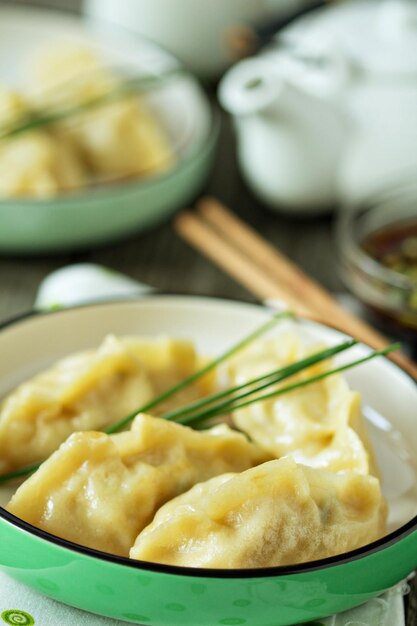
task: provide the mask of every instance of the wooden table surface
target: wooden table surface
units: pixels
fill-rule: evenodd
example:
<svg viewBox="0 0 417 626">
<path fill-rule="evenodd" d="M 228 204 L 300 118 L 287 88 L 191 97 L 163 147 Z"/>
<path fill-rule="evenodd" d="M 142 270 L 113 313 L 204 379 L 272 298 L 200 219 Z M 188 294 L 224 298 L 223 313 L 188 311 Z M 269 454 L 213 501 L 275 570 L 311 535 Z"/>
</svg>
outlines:
<svg viewBox="0 0 417 626">
<path fill-rule="evenodd" d="M 39 285 L 45 276 L 54 270 L 71 263 L 92 262 L 113 268 L 141 281 L 154 286 L 163 292 L 219 296 L 248 301 L 255 301 L 254 297 L 226 276 L 177 237 L 169 224 L 163 224 L 149 232 L 132 236 L 129 240 L 86 252 L 35 258 L 0 257 L 0 321 L 31 309 Z M 337 257 L 332 230 L 332 216 L 310 219 L 298 219 L 274 213 L 266 209 L 247 189 L 239 174 L 235 157 L 235 148 L 233 132 L 226 116 L 222 115 L 222 131 L 214 170 L 203 192 L 217 196 L 328 289 L 332 291 L 343 291 L 344 287 L 338 274 L 335 261 Z M 411 583 L 411 591 L 406 600 L 407 626 L 417 626 L 417 582 Z M 77 10 L 81 7 L 81 0 L 46 0 L 42 2 L 30 0 L 34 4 Z M 214 99 L 215 89 L 209 88 L 210 96 Z M 12 4 L 18 4 L 21 0 L 14 0 Z"/>
</svg>

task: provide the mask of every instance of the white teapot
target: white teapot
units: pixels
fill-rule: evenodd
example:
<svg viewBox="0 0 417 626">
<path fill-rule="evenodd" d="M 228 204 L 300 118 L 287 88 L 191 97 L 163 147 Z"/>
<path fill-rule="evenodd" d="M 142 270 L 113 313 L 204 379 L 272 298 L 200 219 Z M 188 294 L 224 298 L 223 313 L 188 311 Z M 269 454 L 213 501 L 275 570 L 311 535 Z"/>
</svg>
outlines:
<svg viewBox="0 0 417 626">
<path fill-rule="evenodd" d="M 235 117 L 238 139 L 238 152 L 241 168 L 249 184 L 265 203 L 276 209 L 306 212 L 326 211 L 341 201 L 359 200 L 376 193 L 409 172 L 410 177 L 417 171 L 417 3 L 413 0 L 348 0 L 316 11 L 294 22 L 277 36 L 275 44 L 257 57 L 242 62 L 233 67 L 222 80 L 219 90 L 220 103 Z"/>
</svg>

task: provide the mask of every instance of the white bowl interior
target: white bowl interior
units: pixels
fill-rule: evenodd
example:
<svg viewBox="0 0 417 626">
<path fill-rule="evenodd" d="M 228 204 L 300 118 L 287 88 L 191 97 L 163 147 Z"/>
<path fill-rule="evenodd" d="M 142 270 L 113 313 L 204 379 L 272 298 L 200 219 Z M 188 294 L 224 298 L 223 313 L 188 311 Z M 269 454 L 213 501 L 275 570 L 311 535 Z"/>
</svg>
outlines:
<svg viewBox="0 0 417 626">
<path fill-rule="evenodd" d="M 90 347 L 96 347 L 106 334 L 111 333 L 118 335 L 135 334 L 147 336 L 167 335 L 192 339 L 199 350 L 208 355 L 219 354 L 269 318 L 271 313 L 264 307 L 206 298 L 171 296 L 151 296 L 142 300 L 96 305 L 26 318 L 0 331 L 0 398 L 20 383 L 65 355 Z M 415 427 L 417 398 L 417 384 L 405 373 L 386 359 L 378 358 L 347 372 L 346 377 L 353 388 L 362 393 L 369 433 L 373 443 L 382 476 L 383 488 L 390 507 L 389 530 L 397 529 L 417 514 L 417 472 L 412 452 L 417 446 L 417 431 Z M 330 345 L 339 342 L 344 336 L 337 331 L 311 322 L 303 322 L 299 329 L 308 340 L 325 342 Z M 360 345 L 338 356 L 339 363 L 368 354 L 370 350 L 365 346 Z M 11 491 L 4 488 L 0 492 L 0 504 L 5 504 Z M 293 322 L 285 321 L 280 323 L 275 332 L 285 331 Z"/>
<path fill-rule="evenodd" d="M 49 45 L 77 45 L 90 48 L 110 67 L 119 67 L 129 69 L 129 74 L 147 72 L 158 74 L 179 66 L 175 58 L 155 44 L 126 30 L 101 22 L 85 19 L 56 11 L 26 7 L 0 7 L 0 87 L 27 88 L 28 62 L 35 51 Z M 153 109 L 170 136 L 174 149 L 184 156 L 190 153 L 206 139 L 209 133 L 211 121 L 210 107 L 204 94 L 198 83 L 190 74 L 184 73 L 154 90 L 148 97 Z"/>
</svg>

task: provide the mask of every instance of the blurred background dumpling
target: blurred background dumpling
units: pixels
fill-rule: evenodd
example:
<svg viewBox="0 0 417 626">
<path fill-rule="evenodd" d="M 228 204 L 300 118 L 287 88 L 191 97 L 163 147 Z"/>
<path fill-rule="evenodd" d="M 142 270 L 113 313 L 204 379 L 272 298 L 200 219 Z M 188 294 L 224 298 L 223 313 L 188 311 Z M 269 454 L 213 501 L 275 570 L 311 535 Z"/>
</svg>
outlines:
<svg viewBox="0 0 417 626">
<path fill-rule="evenodd" d="M 88 107 L 77 116 L 72 116 L 58 125 L 67 135 L 79 151 L 94 178 L 109 180 L 137 175 L 147 175 L 163 171 L 172 166 L 175 159 L 167 136 L 143 98 L 130 95 L 121 98 L 112 96 L 121 86 L 120 78 L 116 76 L 114 68 L 108 66 L 86 47 L 56 47 L 43 49 L 33 63 L 33 79 L 38 90 L 36 97 L 42 102 L 59 106 L 75 106 L 87 104 L 96 98 L 111 96 L 111 102 Z"/>
<path fill-rule="evenodd" d="M 51 133 L 39 129 L 23 133 L 7 139 L 0 140 L 0 194 L 8 197 L 21 196 L 43 197 L 55 194 L 58 190 L 66 190 L 81 186 L 85 183 L 85 171 L 77 156 L 75 148 L 64 138 L 58 138 Z M 6 128 L 25 116 L 30 116 L 30 109 L 24 97 L 14 92 L 5 91 L 0 93 L 0 127 Z"/>
<path fill-rule="evenodd" d="M 58 44 L 46 46 L 38 50 L 29 61 L 27 71 L 31 92 L 36 101 L 45 104 L 64 102 L 68 104 L 80 104 L 104 93 L 114 87 L 116 81 L 106 69 L 101 61 L 92 50 L 84 46 L 66 45 Z"/>
<path fill-rule="evenodd" d="M 163 131 L 158 125 L 151 111 L 136 98 L 132 97 L 100 107 L 96 110 L 83 114 L 83 119 L 73 124 L 69 131 L 76 144 L 81 150 L 88 165 L 96 176 L 109 179 L 137 175 L 147 175 L 165 171 L 173 164 L 174 158 L 170 145 Z"/>
</svg>

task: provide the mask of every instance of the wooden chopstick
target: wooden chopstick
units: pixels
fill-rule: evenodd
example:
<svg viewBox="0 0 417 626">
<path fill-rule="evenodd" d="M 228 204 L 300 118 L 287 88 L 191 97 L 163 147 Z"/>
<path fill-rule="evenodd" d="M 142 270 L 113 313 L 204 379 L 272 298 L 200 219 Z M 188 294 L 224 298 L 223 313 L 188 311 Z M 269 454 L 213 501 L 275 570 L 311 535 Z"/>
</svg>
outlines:
<svg viewBox="0 0 417 626">
<path fill-rule="evenodd" d="M 317 312 L 326 311 L 335 303 L 334 299 L 317 283 L 303 272 L 299 267 L 286 257 L 276 248 L 262 237 L 248 225 L 243 222 L 227 209 L 217 200 L 213 198 L 204 198 L 197 204 L 199 213 L 207 222 L 232 243 L 236 247 L 249 253 L 252 260 L 276 281 L 282 285 L 288 293 L 292 293 L 302 302 L 308 301 L 308 308 Z"/>
<path fill-rule="evenodd" d="M 259 272 L 259 268 L 240 250 L 230 245 L 230 243 L 198 216 L 189 211 L 183 211 L 174 221 L 177 232 L 192 245 L 202 252 L 217 265 L 223 269 L 256 296 L 262 300 L 269 298 L 279 299 L 283 305 L 292 309 L 299 315 L 310 317 L 314 312 L 299 302 L 298 298 L 289 293 L 265 273 Z"/>
<path fill-rule="evenodd" d="M 299 315 L 327 323 L 341 330 L 376 349 L 381 349 L 389 344 L 389 340 L 365 322 L 344 309 L 338 303 L 328 292 L 258 234 L 215 199 L 205 198 L 197 204 L 197 214 L 185 210 L 175 219 L 174 226 L 177 232 L 192 245 L 202 252 L 244 286 L 262 300 L 276 298 L 285 303 Z M 417 380 L 417 365 L 401 353 L 394 353 L 389 357 Z"/>
<path fill-rule="evenodd" d="M 235 246 L 249 253 L 253 262 L 272 278 L 276 282 L 281 284 L 287 292 L 297 298 L 302 302 L 308 301 L 308 308 L 322 319 L 340 327 L 350 334 L 376 348 L 381 350 L 389 341 L 374 329 L 342 308 L 334 298 L 325 289 L 306 274 L 302 270 L 246 224 L 229 211 L 217 200 L 205 197 L 198 205 L 199 211 L 208 223 L 215 228 Z"/>
</svg>

